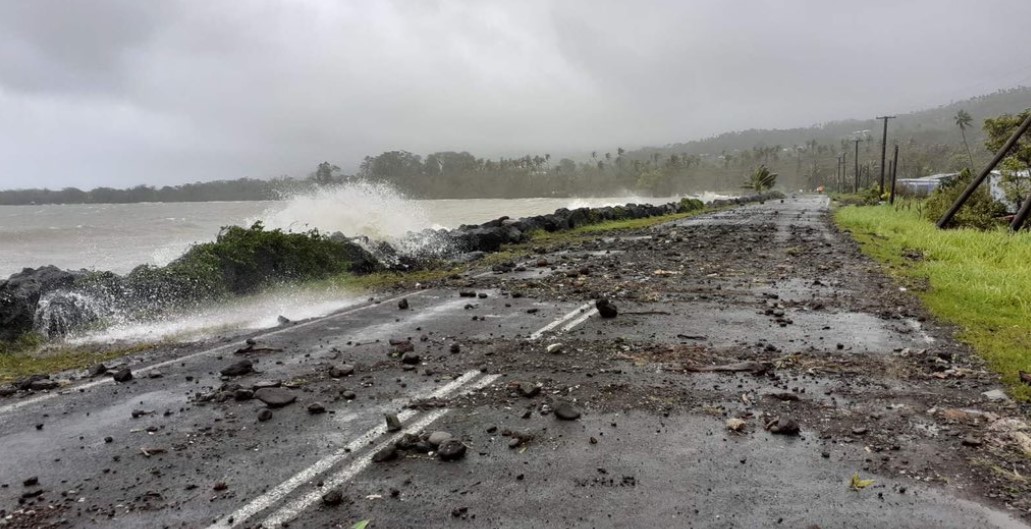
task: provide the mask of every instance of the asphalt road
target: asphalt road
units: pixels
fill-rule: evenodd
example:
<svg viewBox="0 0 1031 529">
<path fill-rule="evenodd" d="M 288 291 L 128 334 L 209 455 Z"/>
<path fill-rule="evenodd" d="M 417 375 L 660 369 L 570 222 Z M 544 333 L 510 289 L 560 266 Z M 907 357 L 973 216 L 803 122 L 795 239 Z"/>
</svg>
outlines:
<svg viewBox="0 0 1031 529">
<path fill-rule="evenodd" d="M 884 318 L 867 292 L 851 283 L 868 264 L 834 249 L 846 243 L 827 223 L 825 198 L 814 197 L 746 207 L 690 219 L 639 237 L 657 244 L 647 251 L 672 255 L 662 241 L 689 245 L 708 229 L 732 230 L 743 243 L 726 255 L 749 254 L 749 259 L 700 263 L 666 256 L 683 269 L 653 269 L 651 262 L 627 248 L 634 238 L 599 239 L 588 249 L 567 248 L 540 255 L 566 265 L 534 267 L 530 256 L 517 270 L 471 275 L 457 288 L 446 285 L 377 299 L 324 318 L 291 324 L 250 336 L 257 351 L 239 353 L 245 337 L 166 348 L 125 359 L 135 379 L 119 384 L 106 377 L 74 379 L 59 389 L 0 400 L 0 527 L 347 527 L 367 518 L 373 527 L 1026 527 L 1003 503 L 986 501 L 953 436 L 925 433 L 939 427 L 933 401 L 979 400 L 982 382 L 939 389 L 907 377 L 874 373 L 903 350 L 953 347 L 947 333 L 917 318 Z M 620 316 L 602 320 L 591 302 L 591 291 L 560 275 L 585 263 L 608 259 L 642 273 L 628 284 L 651 288 L 656 277 L 677 294 L 666 299 L 620 301 Z M 443 461 L 425 447 L 400 450 L 390 462 L 373 458 L 404 435 L 446 431 L 468 448 L 458 461 Z M 812 363 L 776 364 L 775 374 L 696 372 L 675 367 L 695 361 L 707 365 L 797 351 Z M 258 420 L 266 406 L 247 390 L 275 386 L 297 399 Z M 797 419 L 801 435 L 777 435 L 762 428 L 774 416 Z M 246 358 L 255 372 L 227 378 L 219 371 Z M 565 402 L 583 414 L 576 420 L 558 420 L 554 410 Z M 398 413 L 403 429 L 387 432 L 385 413 Z M 735 416 L 747 421 L 742 433 L 730 432 L 725 422 Z M 849 486 L 854 473 L 874 482 L 861 490 Z M 820 369 L 824 357 L 852 370 Z M 329 490 L 341 492 L 340 503 L 323 500 Z M 554 287 L 545 295 L 532 287 L 550 281 Z M 793 393 L 796 399 L 769 398 L 776 392 Z M 308 411 L 317 402 L 327 413 Z"/>
</svg>

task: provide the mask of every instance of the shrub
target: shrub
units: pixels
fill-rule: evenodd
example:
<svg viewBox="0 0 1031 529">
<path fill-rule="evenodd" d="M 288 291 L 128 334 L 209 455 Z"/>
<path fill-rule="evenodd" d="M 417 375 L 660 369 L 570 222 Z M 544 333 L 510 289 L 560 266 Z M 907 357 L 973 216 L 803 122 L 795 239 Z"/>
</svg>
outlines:
<svg viewBox="0 0 1031 529">
<path fill-rule="evenodd" d="M 694 198 L 684 198 L 680 200 L 678 205 L 678 209 L 680 213 L 686 213 L 700 210 L 705 208 L 705 204 L 701 200 Z"/>
<path fill-rule="evenodd" d="M 993 199 L 990 195 L 986 185 L 981 185 L 953 218 L 952 225 L 956 227 L 967 227 L 982 230 L 987 230 L 995 227 L 999 224 L 998 217 L 1006 214 L 1005 207 Z M 922 212 L 925 219 L 935 222 L 942 217 L 963 192 L 973 179 L 969 169 L 965 169 L 959 175 L 954 178 L 943 181 L 940 187 L 932 193 L 926 201 Z"/>
</svg>

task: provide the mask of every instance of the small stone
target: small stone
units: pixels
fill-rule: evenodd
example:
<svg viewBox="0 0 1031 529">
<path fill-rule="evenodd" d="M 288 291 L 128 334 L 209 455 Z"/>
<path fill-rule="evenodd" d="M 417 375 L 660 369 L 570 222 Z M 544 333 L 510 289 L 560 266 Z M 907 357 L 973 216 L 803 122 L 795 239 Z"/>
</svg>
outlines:
<svg viewBox="0 0 1031 529">
<path fill-rule="evenodd" d="M 963 446 L 972 447 L 978 447 L 984 444 L 982 440 L 972 435 L 964 436 L 961 442 Z"/>
<path fill-rule="evenodd" d="M 746 421 L 739 418 L 731 418 L 726 421 L 726 426 L 728 430 L 738 433 L 743 432 L 747 424 Z"/>
<path fill-rule="evenodd" d="M 270 409 L 266 408 L 260 410 L 258 414 L 257 418 L 259 422 L 265 422 L 269 420 L 273 417 L 273 413 Z"/>
<path fill-rule="evenodd" d="M 313 415 L 322 414 L 326 412 L 324 405 L 318 402 L 313 402 L 307 406 L 308 413 Z"/>
<path fill-rule="evenodd" d="M 220 482 L 216 482 L 213 486 L 213 490 L 216 491 L 223 491 L 228 489 L 228 486 L 225 482 L 221 481 Z"/>
<path fill-rule="evenodd" d="M 521 396 L 525 398 L 533 398 L 539 395 L 542 390 L 542 386 L 538 384 L 531 385 L 527 384 L 520 384 L 518 387 L 518 391 Z"/>
<path fill-rule="evenodd" d="M 408 298 L 402 298 L 398 303 L 399 310 L 408 310 L 409 308 L 409 303 L 407 299 Z"/>
<path fill-rule="evenodd" d="M 91 379 L 102 375 L 108 372 L 107 366 L 101 363 L 91 367 L 88 371 L 88 375 Z"/>
<path fill-rule="evenodd" d="M 241 388 L 234 391 L 234 399 L 238 401 L 244 401 L 249 400 L 254 398 L 254 391 L 250 389 Z"/>
<path fill-rule="evenodd" d="M 341 378 L 352 375 L 355 370 L 354 366 L 350 364 L 342 364 L 338 366 L 332 366 L 329 371 L 329 376 L 332 378 Z"/>
<path fill-rule="evenodd" d="M 596 301 L 595 306 L 598 311 L 600 316 L 605 319 L 609 319 L 614 318 L 618 315 L 618 311 L 615 305 L 608 300 L 603 298 Z"/>
<path fill-rule="evenodd" d="M 130 381 L 133 379 L 133 375 L 130 369 L 126 367 L 127 368 L 122 368 L 116 371 L 112 374 L 112 377 L 115 382 L 122 383 Z"/>
<path fill-rule="evenodd" d="M 555 405 L 554 410 L 555 416 L 560 419 L 569 421 L 578 419 L 581 415 L 581 412 L 568 401 L 560 401 Z"/>
<path fill-rule="evenodd" d="M 442 431 L 435 431 L 428 436 L 427 441 L 436 448 L 446 441 L 450 440 L 453 437 L 450 433 Z"/>
<path fill-rule="evenodd" d="M 459 344 L 457 343 L 452 343 L 449 348 L 450 353 L 452 354 L 456 354 L 460 352 L 461 348 Z"/>
<path fill-rule="evenodd" d="M 799 435 L 800 431 L 800 427 L 797 422 L 789 418 L 786 419 L 782 418 L 778 418 L 767 425 L 767 430 L 773 434 L 794 436 L 795 435 Z"/>
<path fill-rule="evenodd" d="M 296 401 L 296 395 L 291 391 L 283 388 L 273 387 L 267 387 L 256 390 L 254 394 L 254 398 L 258 399 L 271 408 L 277 408 L 286 406 Z"/>
<path fill-rule="evenodd" d="M 458 296 L 465 298 L 472 298 L 476 297 L 476 293 L 473 291 L 460 291 Z"/>
<path fill-rule="evenodd" d="M 347 400 L 352 400 L 356 398 L 356 393 L 350 390 L 346 390 L 342 392 L 341 391 L 340 396 L 343 398 Z"/>
<path fill-rule="evenodd" d="M 1010 399 L 1003 390 L 999 389 L 989 390 L 981 394 L 990 401 L 1009 401 Z"/>
<path fill-rule="evenodd" d="M 388 432 L 393 432 L 402 430 L 402 425 L 396 413 L 387 413 L 384 414 Z"/>
<path fill-rule="evenodd" d="M 421 355 L 411 352 L 405 352 L 401 358 L 401 363 L 409 365 L 418 365 L 421 361 Z"/>
<path fill-rule="evenodd" d="M 242 376 L 254 372 L 253 363 L 249 360 L 245 359 L 237 362 L 227 367 L 223 368 L 220 372 L 222 376 L 233 377 Z"/>
<path fill-rule="evenodd" d="M 852 428 L 852 434 L 855 435 L 860 436 L 865 435 L 868 433 L 868 429 L 864 427 L 857 427 L 859 426 Z"/>
<path fill-rule="evenodd" d="M 482 293 L 478 293 L 477 296 L 480 299 L 485 299 L 489 296 L 488 295 L 487 293 L 480 292 Z"/>
<path fill-rule="evenodd" d="M 113 442 L 113 437 L 109 436 L 105 436 L 107 437 L 104 437 L 104 442 L 109 444 Z"/>
<path fill-rule="evenodd" d="M 277 318 L 279 325 L 286 325 L 292 322 L 290 319 L 285 317 L 286 316 L 279 315 Z"/>
<path fill-rule="evenodd" d="M 562 343 L 552 343 L 547 346 L 545 350 L 548 354 L 560 354 L 563 352 L 564 346 Z"/>
<path fill-rule="evenodd" d="M 329 507 L 334 507 L 339 505 L 343 503 L 344 497 L 341 491 L 334 489 L 322 495 L 321 499 L 323 504 Z"/>
<path fill-rule="evenodd" d="M 437 450 L 438 457 L 443 461 L 454 461 L 462 458 L 466 455 L 467 447 L 462 442 L 456 439 L 449 439 L 440 444 Z"/>
<path fill-rule="evenodd" d="M 33 476 L 28 478 L 23 481 L 23 486 L 28 487 L 33 487 L 38 485 L 39 483 L 39 479 L 37 476 Z"/>
<path fill-rule="evenodd" d="M 397 450 L 392 444 L 385 447 L 373 455 L 373 461 L 377 463 L 385 462 L 393 460 L 397 458 L 398 454 Z"/>
</svg>

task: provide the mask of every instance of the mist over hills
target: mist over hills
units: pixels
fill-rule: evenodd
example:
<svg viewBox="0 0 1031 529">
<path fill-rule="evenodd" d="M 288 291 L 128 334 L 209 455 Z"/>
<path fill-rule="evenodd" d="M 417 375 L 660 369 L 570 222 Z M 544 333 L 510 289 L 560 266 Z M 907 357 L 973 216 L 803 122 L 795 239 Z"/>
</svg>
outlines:
<svg viewBox="0 0 1031 529">
<path fill-rule="evenodd" d="M 366 157 L 355 174 L 346 174 L 330 162 L 320 164 L 308 175 L 267 179 L 247 178 L 158 187 L 143 184 L 129 189 L 99 188 L 87 191 L 69 187 L 61 190 L 29 189 L 0 191 L 0 205 L 63 203 L 107 203 L 277 199 L 286 194 L 308 191 L 319 185 L 342 184 L 356 178 L 389 184 L 408 196 L 419 198 L 451 198 L 614 195 L 637 193 L 659 196 L 706 191 L 734 192 L 758 165 L 765 164 L 780 175 L 780 186 L 787 189 L 806 188 L 832 184 L 838 174 L 839 157 L 844 157 L 845 178 L 851 178 L 856 167 L 854 140 L 859 140 L 859 168 L 866 184 L 879 172 L 882 122 L 872 117 L 865 119 L 847 119 L 791 129 L 751 129 L 662 146 L 625 150 L 619 147 L 602 148 L 578 159 L 553 157 L 549 152 L 493 159 L 479 158 L 468 152 L 438 152 L 424 156 L 404 151 L 392 151 Z M 1031 87 L 1018 87 L 900 115 L 888 123 L 888 145 L 900 145 L 899 177 L 917 177 L 944 171 L 956 171 L 971 164 L 955 117 L 961 109 L 971 115 L 973 123 L 964 131 L 976 166 L 991 157 L 984 145 L 983 120 L 997 115 L 1018 113 L 1031 106 Z"/>
</svg>

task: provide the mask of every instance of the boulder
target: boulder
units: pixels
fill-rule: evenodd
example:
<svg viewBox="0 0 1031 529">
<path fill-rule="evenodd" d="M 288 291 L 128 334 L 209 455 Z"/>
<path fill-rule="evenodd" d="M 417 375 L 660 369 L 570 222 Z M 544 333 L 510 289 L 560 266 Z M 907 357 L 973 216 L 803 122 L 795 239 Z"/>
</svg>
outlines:
<svg viewBox="0 0 1031 529">
<path fill-rule="evenodd" d="M 45 266 L 37 269 L 27 268 L 12 275 L 6 280 L 0 282 L 0 340 L 12 341 L 34 329 L 35 318 L 39 301 L 44 294 L 62 289 L 70 289 L 77 279 L 83 276 L 84 272 L 74 272 L 62 270 L 54 266 Z"/>
</svg>

